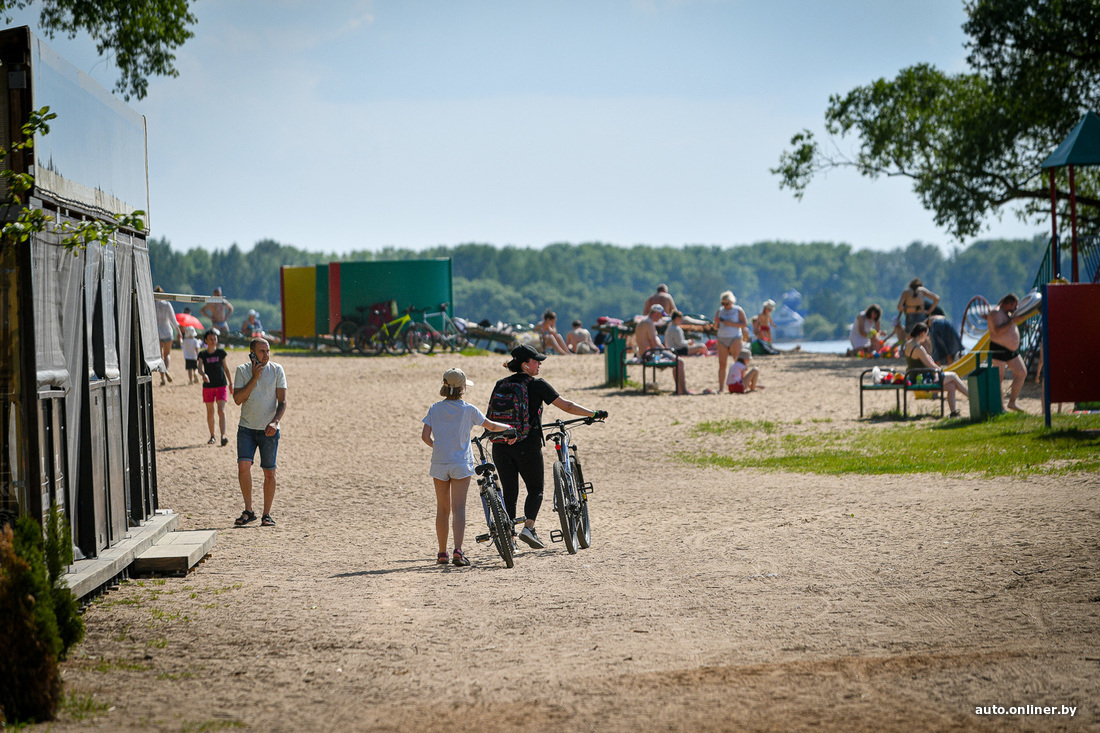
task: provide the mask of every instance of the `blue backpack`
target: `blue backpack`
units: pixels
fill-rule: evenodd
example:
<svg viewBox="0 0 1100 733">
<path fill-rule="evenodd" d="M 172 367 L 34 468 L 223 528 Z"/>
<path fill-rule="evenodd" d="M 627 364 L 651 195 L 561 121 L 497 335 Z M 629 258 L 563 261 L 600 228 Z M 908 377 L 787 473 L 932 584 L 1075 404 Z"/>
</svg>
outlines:
<svg viewBox="0 0 1100 733">
<path fill-rule="evenodd" d="M 524 374 L 503 379 L 497 384 L 491 397 L 486 415 L 488 419 L 506 424 L 515 429 L 517 434 L 517 441 L 527 438 L 531 428 L 528 386 L 531 379 L 529 375 Z M 506 442 L 505 438 L 493 438 L 492 442 Z"/>
</svg>

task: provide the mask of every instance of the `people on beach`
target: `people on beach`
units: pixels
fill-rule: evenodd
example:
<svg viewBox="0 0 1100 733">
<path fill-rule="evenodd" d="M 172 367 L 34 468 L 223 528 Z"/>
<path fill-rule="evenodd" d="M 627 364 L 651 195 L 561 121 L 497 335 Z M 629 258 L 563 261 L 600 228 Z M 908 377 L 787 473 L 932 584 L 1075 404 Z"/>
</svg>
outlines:
<svg viewBox="0 0 1100 733">
<path fill-rule="evenodd" d="M 212 303 L 206 303 L 201 309 L 201 313 L 207 316 L 212 322 L 212 326 L 221 333 L 225 334 L 229 332 L 228 320 L 231 316 L 234 310 L 233 304 L 224 298 L 222 302 Z M 219 286 L 213 289 L 212 295 L 218 297 L 222 297 L 222 290 Z"/>
<path fill-rule="evenodd" d="M 258 310 L 250 309 L 241 327 L 241 333 L 245 336 L 251 338 L 263 338 L 270 341 L 268 335 L 264 332 L 264 328 L 259 317 Z"/>
<path fill-rule="evenodd" d="M 908 288 L 901 293 L 896 309 L 904 316 L 904 331 L 908 334 L 915 323 L 924 322 L 933 309 L 940 302 L 940 297 L 923 286 L 922 282 L 919 278 L 915 278 L 910 281 Z"/>
<path fill-rule="evenodd" d="M 963 355 L 964 349 L 959 333 L 947 317 L 942 308 L 937 305 L 932 310 L 927 320 L 932 348 L 932 358 L 940 364 L 951 364 Z"/>
<path fill-rule="evenodd" d="M 557 317 L 554 311 L 547 309 L 543 315 L 542 321 L 535 327 L 535 331 L 539 334 L 541 346 L 543 353 L 553 353 L 563 355 L 572 355 L 565 341 L 556 329 L 556 321 Z"/>
<path fill-rule="evenodd" d="M 185 362 L 185 368 L 187 372 L 189 384 L 201 383 L 198 373 L 197 359 L 199 350 L 203 348 L 203 344 L 196 336 L 196 329 L 192 326 L 188 326 L 183 329 L 183 334 L 181 340 L 181 349 Z"/>
<path fill-rule="evenodd" d="M 776 302 L 772 299 L 768 299 L 763 302 L 760 313 L 754 317 L 752 326 L 755 337 L 759 340 L 770 344 L 772 341 L 772 330 L 774 326 L 774 322 L 772 318 L 772 314 L 776 306 Z"/>
<path fill-rule="evenodd" d="M 511 390 L 526 391 L 528 425 L 514 427 L 527 429 L 527 436 L 510 443 L 495 442 L 492 449 L 493 459 L 498 471 L 509 516 L 515 517 L 521 476 L 527 491 L 524 508 L 525 523 L 518 537 L 534 549 L 545 548 L 545 543 L 536 535 L 535 524 L 542 503 L 544 488 L 544 469 L 542 453 L 542 437 L 541 416 L 544 405 L 552 405 L 569 414 L 600 419 L 608 417 L 606 412 L 592 410 L 564 398 L 546 381 L 538 377 L 542 361 L 548 358 L 524 343 L 511 350 L 511 360 L 504 365 L 512 374 L 498 381 L 493 390 L 494 395 Z M 512 383 L 503 389 L 504 383 Z"/>
<path fill-rule="evenodd" d="M 884 340 L 880 323 L 882 312 L 881 307 L 877 304 L 873 304 L 857 315 L 850 330 L 849 339 L 851 347 L 847 355 L 868 355 L 880 348 Z"/>
<path fill-rule="evenodd" d="M 262 526 L 275 526 L 275 521 L 271 515 L 271 508 L 276 490 L 276 471 L 281 419 L 285 411 L 287 383 L 283 366 L 270 361 L 270 345 L 265 339 L 257 337 L 251 340 L 249 362 L 238 366 L 235 372 L 233 396 L 235 403 L 241 407 L 237 438 L 238 478 L 245 509 L 235 521 L 235 526 L 243 526 L 256 519 L 252 503 L 252 480 L 251 469 L 258 448 L 263 472 L 263 511 L 261 519 Z"/>
<path fill-rule="evenodd" d="M 1014 411 L 1023 411 L 1017 404 L 1017 400 L 1026 379 L 1026 367 L 1020 354 L 1020 334 L 1017 326 L 1018 320 L 1012 316 L 1017 307 L 1019 300 L 1015 294 L 1009 293 L 1000 299 L 997 306 L 986 314 L 990 339 L 990 353 L 993 362 L 999 369 L 1001 382 L 1004 380 L 1004 371 L 1006 366 L 1012 369 L 1013 377 L 1006 409 Z"/>
<path fill-rule="evenodd" d="M 435 525 L 438 543 L 437 564 L 446 564 L 450 560 L 457 566 L 466 566 L 470 564 L 463 550 L 467 492 L 476 466 L 469 434 L 473 428 L 480 427 L 493 432 L 507 431 L 511 426 L 490 420 L 476 407 L 462 400 L 467 387 L 473 385 L 461 369 L 451 368 L 444 373 L 440 394 L 444 399 L 432 405 L 423 419 L 422 439 L 432 450 L 429 473 L 433 481 L 437 502 Z M 448 523 L 453 523 L 453 557 L 449 557 L 447 551 Z"/>
<path fill-rule="evenodd" d="M 169 371 L 172 343 L 182 336 L 176 319 L 174 309 L 168 300 L 155 299 L 155 306 L 156 322 L 164 370 L 161 374 L 161 385 L 173 381 Z M 164 293 L 163 288 L 159 285 L 154 288 L 154 293 Z"/>
<path fill-rule="evenodd" d="M 679 356 L 695 356 L 708 353 L 706 345 L 686 337 L 682 325 L 684 321 L 684 314 L 678 310 L 673 310 L 666 328 L 664 342 L 667 348 L 671 349 Z"/>
<path fill-rule="evenodd" d="M 759 369 L 752 362 L 751 349 L 742 349 L 737 358 L 731 365 L 726 380 L 727 388 L 729 393 L 748 393 L 764 387 L 758 383 Z"/>
<path fill-rule="evenodd" d="M 572 329 L 567 333 L 565 338 L 567 346 L 572 353 L 577 354 L 592 354 L 599 353 L 599 349 L 593 340 L 590 331 L 584 328 L 581 320 L 574 320 L 572 323 Z"/>
<path fill-rule="evenodd" d="M 650 296 L 645 302 L 642 313 L 647 315 L 654 304 L 661 305 L 665 313 L 672 313 L 676 308 L 674 300 L 668 292 L 667 284 L 661 283 L 657 285 L 655 294 Z"/>
<path fill-rule="evenodd" d="M 908 339 L 903 350 L 906 361 L 907 369 L 941 369 L 940 365 L 934 360 L 929 352 L 929 328 L 927 323 L 915 323 L 910 330 Z M 943 387 L 946 391 L 951 417 L 958 417 L 960 413 L 956 406 L 956 391 L 968 397 L 968 390 L 966 384 L 954 371 L 943 371 Z"/>
<path fill-rule="evenodd" d="M 664 316 L 663 306 L 657 304 L 650 306 L 648 317 L 638 322 L 635 328 L 635 345 L 639 359 L 675 363 L 675 390 L 678 395 L 687 394 L 685 368 L 684 364 L 680 357 L 662 343 L 657 331 L 657 324 Z"/>
<path fill-rule="evenodd" d="M 730 359 L 737 359 L 742 350 L 743 339 L 747 338 L 748 330 L 748 321 L 744 311 L 741 307 L 736 305 L 736 299 L 731 291 L 724 291 L 720 297 L 720 306 L 715 315 L 714 322 L 718 325 L 717 336 L 718 370 L 718 388 L 719 392 L 723 389 L 728 372 L 727 365 Z"/>
<path fill-rule="evenodd" d="M 207 444 L 215 444 L 215 407 L 217 412 L 222 447 L 228 443 L 226 432 L 225 402 L 234 389 L 230 382 L 231 377 L 227 363 L 227 354 L 219 345 L 218 332 L 212 328 L 204 333 L 205 349 L 197 352 L 196 363 L 203 386 L 202 396 L 205 407 L 210 436 Z"/>
</svg>

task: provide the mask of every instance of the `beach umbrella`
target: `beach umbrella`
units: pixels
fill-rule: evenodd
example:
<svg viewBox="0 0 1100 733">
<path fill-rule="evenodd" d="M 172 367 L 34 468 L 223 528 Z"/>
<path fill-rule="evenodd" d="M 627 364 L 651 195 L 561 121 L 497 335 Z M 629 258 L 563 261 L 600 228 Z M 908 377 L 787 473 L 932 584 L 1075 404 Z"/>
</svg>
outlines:
<svg viewBox="0 0 1100 733">
<path fill-rule="evenodd" d="M 198 331 L 203 331 L 205 328 L 199 319 L 188 313 L 178 313 L 176 316 L 177 323 L 181 329 L 185 328 L 189 326 L 194 327 Z"/>
</svg>

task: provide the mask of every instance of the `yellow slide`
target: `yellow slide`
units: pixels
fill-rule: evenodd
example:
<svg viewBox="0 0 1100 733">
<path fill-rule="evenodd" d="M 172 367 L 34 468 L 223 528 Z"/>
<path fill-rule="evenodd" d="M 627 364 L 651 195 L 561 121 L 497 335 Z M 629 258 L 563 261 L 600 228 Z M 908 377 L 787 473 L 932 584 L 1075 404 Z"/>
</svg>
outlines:
<svg viewBox="0 0 1100 733">
<path fill-rule="evenodd" d="M 955 362 L 948 366 L 944 367 L 944 371 L 953 371 L 960 377 L 965 377 L 977 368 L 986 359 L 990 337 L 989 332 L 985 332 L 976 345 Z"/>
</svg>

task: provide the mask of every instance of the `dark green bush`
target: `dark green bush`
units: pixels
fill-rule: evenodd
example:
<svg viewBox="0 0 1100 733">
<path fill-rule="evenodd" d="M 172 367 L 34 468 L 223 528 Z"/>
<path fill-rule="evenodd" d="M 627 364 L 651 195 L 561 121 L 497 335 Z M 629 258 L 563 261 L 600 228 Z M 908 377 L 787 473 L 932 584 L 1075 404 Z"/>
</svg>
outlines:
<svg viewBox="0 0 1100 733">
<path fill-rule="evenodd" d="M 83 637 L 83 624 L 75 598 L 60 580 L 61 572 L 72 559 L 67 523 L 54 506 L 47 522 L 47 540 L 43 540 L 42 527 L 25 516 L 17 521 L 14 530 L 6 525 L 0 532 L 0 720 L 16 721 L 49 720 L 55 716 L 61 693 L 58 660 L 63 658 L 69 648 Z"/>
</svg>

